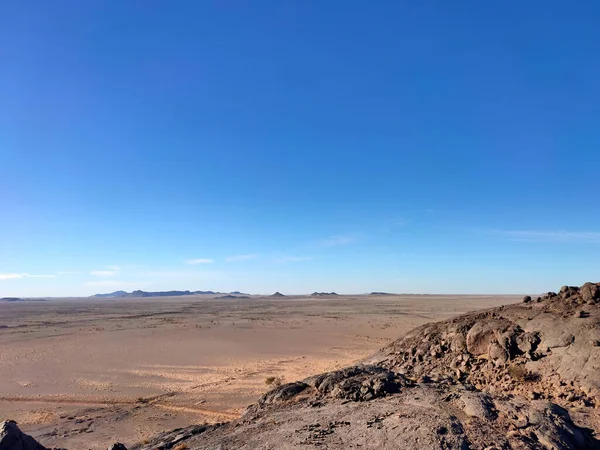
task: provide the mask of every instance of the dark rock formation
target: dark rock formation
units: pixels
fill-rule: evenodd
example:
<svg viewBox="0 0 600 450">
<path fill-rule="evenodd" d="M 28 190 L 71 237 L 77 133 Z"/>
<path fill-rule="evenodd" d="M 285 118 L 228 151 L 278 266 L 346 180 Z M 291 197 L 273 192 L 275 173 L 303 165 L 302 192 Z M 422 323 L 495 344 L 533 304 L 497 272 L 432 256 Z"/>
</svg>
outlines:
<svg viewBox="0 0 600 450">
<path fill-rule="evenodd" d="M 22 432 L 15 421 L 11 420 L 8 420 L 0 423 L 0 450 L 49 450 L 37 442 L 30 436 Z"/>
<path fill-rule="evenodd" d="M 109 447 L 108 450 L 127 450 L 127 448 L 124 444 L 120 443 L 117 442 Z"/>
</svg>

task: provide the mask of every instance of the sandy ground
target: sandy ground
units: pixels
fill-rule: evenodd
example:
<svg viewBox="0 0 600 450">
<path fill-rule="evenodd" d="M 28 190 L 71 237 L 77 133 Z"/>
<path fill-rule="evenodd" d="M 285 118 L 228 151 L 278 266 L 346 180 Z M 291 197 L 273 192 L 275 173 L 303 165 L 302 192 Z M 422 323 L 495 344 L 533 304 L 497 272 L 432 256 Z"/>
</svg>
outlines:
<svg viewBox="0 0 600 450">
<path fill-rule="evenodd" d="M 278 377 L 290 381 L 347 365 L 372 353 L 416 326 L 469 311 L 520 301 L 516 296 L 343 296 L 329 298 L 288 297 L 283 299 L 257 298 L 238 300 L 221 300 L 203 296 L 155 299 L 56 299 L 43 302 L 0 303 L 0 419 L 14 418 L 23 429 L 48 446 L 60 446 L 72 449 L 104 449 L 117 440 L 129 445 L 165 430 L 196 423 L 224 421 L 235 417 L 267 390 L 266 377 Z"/>
</svg>

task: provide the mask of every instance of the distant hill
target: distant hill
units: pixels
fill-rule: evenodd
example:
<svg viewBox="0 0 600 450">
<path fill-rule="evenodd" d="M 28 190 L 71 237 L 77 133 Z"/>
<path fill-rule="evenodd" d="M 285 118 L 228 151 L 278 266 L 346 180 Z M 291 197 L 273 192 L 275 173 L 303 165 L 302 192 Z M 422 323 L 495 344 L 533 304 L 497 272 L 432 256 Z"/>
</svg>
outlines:
<svg viewBox="0 0 600 450">
<path fill-rule="evenodd" d="M 129 294 L 128 293 L 124 291 L 114 291 L 116 292 L 101 294 L 96 294 L 91 296 L 91 297 L 96 298 L 114 298 L 125 297 Z"/>
<path fill-rule="evenodd" d="M 372 292 L 368 295 L 377 295 L 381 296 L 386 295 L 392 295 L 392 294 L 385 292 Z"/>
<path fill-rule="evenodd" d="M 137 290 L 130 293 L 123 291 L 116 291 L 111 293 L 103 294 L 98 294 L 91 296 L 94 298 L 136 298 L 157 297 L 178 296 L 198 294 L 214 294 L 214 291 L 200 291 L 192 292 L 188 290 L 184 291 L 166 291 L 150 292 L 139 290 Z"/>
<path fill-rule="evenodd" d="M 230 294 L 235 295 L 240 295 L 249 296 L 250 294 L 239 292 L 241 291 L 232 291 L 234 292 L 230 292 Z"/>
<path fill-rule="evenodd" d="M 219 292 L 211 291 L 191 291 L 187 290 L 183 291 L 178 290 L 168 291 L 147 291 L 137 290 L 130 293 L 120 290 L 109 293 L 92 295 L 91 298 L 136 298 L 159 297 L 181 296 L 190 295 L 213 295 L 220 294 Z M 244 294 L 238 291 L 235 291 L 230 294 L 248 295 L 250 294 Z"/>
<path fill-rule="evenodd" d="M 0 298 L 0 302 L 37 302 L 46 301 L 46 299 L 40 298 L 27 298 L 7 297 L 3 297 L 5 298 Z"/>
<path fill-rule="evenodd" d="M 314 292 L 310 295 L 314 297 L 332 296 L 337 296 L 339 295 L 335 292 L 328 293 L 326 292 Z"/>
<path fill-rule="evenodd" d="M 275 292 L 275 293 L 270 296 L 273 297 L 286 297 L 285 295 L 280 293 L 281 292 Z"/>
<path fill-rule="evenodd" d="M 226 295 L 215 298 L 220 299 L 248 299 L 251 297 L 244 295 L 237 295 L 239 296 L 228 294 Z"/>
</svg>

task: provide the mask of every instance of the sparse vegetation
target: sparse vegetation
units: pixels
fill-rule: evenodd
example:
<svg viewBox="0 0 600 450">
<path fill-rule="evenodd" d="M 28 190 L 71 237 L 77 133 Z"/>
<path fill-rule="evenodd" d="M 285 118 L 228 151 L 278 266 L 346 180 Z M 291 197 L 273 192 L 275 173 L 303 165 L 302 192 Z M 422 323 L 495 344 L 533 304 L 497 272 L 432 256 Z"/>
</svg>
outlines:
<svg viewBox="0 0 600 450">
<path fill-rule="evenodd" d="M 507 369 L 509 375 L 515 380 L 523 383 L 536 381 L 539 377 L 538 375 L 528 370 L 522 365 L 512 364 Z"/>
<path fill-rule="evenodd" d="M 189 448 L 185 443 L 180 443 L 173 447 L 173 450 L 185 450 Z"/>
<path fill-rule="evenodd" d="M 283 377 L 275 376 L 270 376 L 265 379 L 265 385 L 273 387 L 277 387 L 281 386 L 284 382 L 284 381 Z"/>
</svg>

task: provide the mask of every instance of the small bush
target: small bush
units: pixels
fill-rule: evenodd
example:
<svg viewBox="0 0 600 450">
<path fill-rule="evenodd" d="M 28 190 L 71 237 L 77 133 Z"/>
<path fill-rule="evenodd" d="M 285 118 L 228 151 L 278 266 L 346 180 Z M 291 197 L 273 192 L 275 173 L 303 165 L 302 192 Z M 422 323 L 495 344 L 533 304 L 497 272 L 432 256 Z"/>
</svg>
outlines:
<svg viewBox="0 0 600 450">
<path fill-rule="evenodd" d="M 268 386 L 278 387 L 282 385 L 283 383 L 283 377 L 270 376 L 265 379 L 265 384 Z"/>
<path fill-rule="evenodd" d="M 528 370 L 522 365 L 513 365 L 508 366 L 508 372 L 511 377 L 515 380 L 522 383 L 529 382 L 537 381 L 539 379 L 539 375 L 533 373 Z"/>
<path fill-rule="evenodd" d="M 189 448 L 186 444 L 182 443 L 179 443 L 181 444 L 177 444 L 174 448 L 173 446 L 173 450 L 185 450 Z"/>
</svg>

